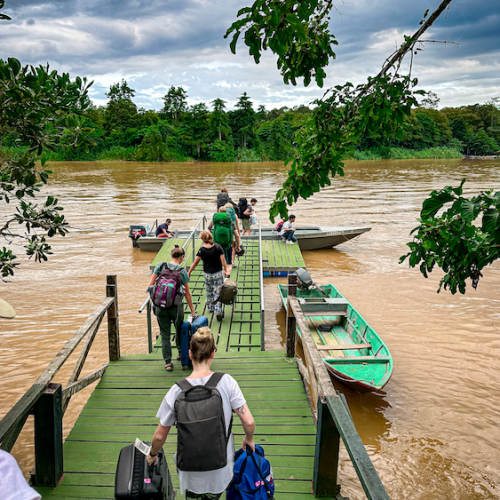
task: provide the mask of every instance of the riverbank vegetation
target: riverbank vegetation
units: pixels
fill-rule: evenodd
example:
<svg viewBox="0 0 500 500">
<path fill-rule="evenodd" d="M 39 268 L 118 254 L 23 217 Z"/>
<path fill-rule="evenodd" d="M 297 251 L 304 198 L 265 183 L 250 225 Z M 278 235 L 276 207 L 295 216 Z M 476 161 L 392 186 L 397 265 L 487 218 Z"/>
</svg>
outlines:
<svg viewBox="0 0 500 500">
<path fill-rule="evenodd" d="M 53 150 L 45 153 L 45 159 L 66 161 L 77 160 L 173 161 L 197 160 L 219 162 L 236 161 L 283 161 L 295 155 L 295 139 L 297 131 L 311 118 L 314 105 L 310 107 L 304 105 L 268 110 L 263 106 L 256 107 L 246 92 L 241 95 L 234 110 L 229 110 L 226 101 L 218 98 L 210 102 L 189 106 L 187 92 L 181 87 L 171 87 L 163 99 L 164 107 L 157 111 L 138 108 L 134 101 L 135 91 L 124 81 L 111 86 L 107 94 L 109 101 L 106 106 L 91 106 L 84 114 L 82 126 L 93 130 L 89 137 L 95 145 L 88 151 L 73 147 L 72 134 L 68 131 L 59 138 Z M 349 157 L 359 160 L 445 158 L 458 158 L 464 155 L 483 155 L 496 154 L 500 149 L 500 114 L 498 98 L 483 104 L 453 108 L 436 109 L 439 99 L 433 94 L 427 97 L 404 118 L 401 136 L 389 137 L 377 133 L 363 136 Z M 15 155 L 21 153 L 24 147 L 8 134 L 3 139 L 3 150 Z"/>
</svg>

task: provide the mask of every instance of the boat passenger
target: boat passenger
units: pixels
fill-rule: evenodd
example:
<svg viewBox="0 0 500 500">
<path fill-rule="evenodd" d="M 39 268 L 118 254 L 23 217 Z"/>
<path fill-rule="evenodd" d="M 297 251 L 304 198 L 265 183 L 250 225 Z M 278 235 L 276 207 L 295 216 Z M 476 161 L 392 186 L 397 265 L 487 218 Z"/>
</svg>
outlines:
<svg viewBox="0 0 500 500">
<path fill-rule="evenodd" d="M 202 259 L 203 263 L 204 278 L 206 290 L 207 307 L 210 312 L 215 313 L 218 321 L 222 321 L 223 315 L 222 303 L 218 299 L 219 288 L 221 287 L 224 281 L 224 277 L 223 270 L 227 275 L 227 266 L 223 248 L 218 244 L 213 242 L 213 237 L 211 231 L 205 230 L 200 233 L 200 238 L 203 242 L 188 272 L 189 277 Z"/>
<path fill-rule="evenodd" d="M 172 238 L 173 237 L 173 233 L 169 230 L 169 226 L 171 223 L 171 219 L 167 218 L 169 219 L 166 219 L 165 223 L 159 225 L 156 230 L 156 237 L 168 238 Z"/>
<path fill-rule="evenodd" d="M 195 498 L 205 500 L 216 500 L 221 497 L 231 481 L 233 476 L 234 458 L 234 436 L 231 432 L 227 441 L 227 464 L 221 468 L 209 471 L 195 472 L 178 470 L 181 494 L 186 490 L 186 498 Z M 241 445 L 244 450 L 248 448 L 255 452 L 254 434 L 255 430 L 255 422 L 240 388 L 235 379 L 227 373 L 222 376 L 216 387 L 222 399 L 225 427 L 225 436 L 230 430 L 231 420 L 233 411 L 237 414 L 241 422 L 245 436 Z M 193 364 L 193 372 L 185 379 L 193 386 L 205 386 L 212 376 L 211 366 L 215 355 L 216 349 L 214 338 L 208 327 L 202 327 L 194 334 L 190 342 L 189 355 Z M 163 400 L 156 416 L 160 421 L 153 437 L 150 452 L 147 458 L 150 467 L 156 463 L 156 457 L 166 440 L 172 426 L 176 423 L 175 412 L 175 402 L 182 390 L 179 385 L 173 384 Z"/>
<path fill-rule="evenodd" d="M 295 220 L 295 215 L 290 215 L 288 221 L 284 222 L 280 235 L 283 237 L 287 244 L 291 244 L 293 245 L 297 240 L 294 235 L 295 229 L 292 228 L 292 225 Z"/>
<path fill-rule="evenodd" d="M 173 305 L 166 309 L 155 307 L 155 311 L 160 329 L 160 333 L 162 340 L 162 353 L 165 364 L 165 369 L 169 372 L 173 370 L 171 340 L 171 324 L 174 323 L 176 346 L 178 350 L 177 360 L 181 360 L 180 351 L 181 330 L 184 317 L 183 303 L 177 305 Z M 192 297 L 189 286 L 189 276 L 185 268 L 181 266 L 185 256 L 185 250 L 176 244 L 171 253 L 171 261 L 168 263 L 161 263 L 156 266 L 151 277 L 148 289 L 148 293 L 162 270 L 165 264 L 173 271 L 179 270 L 181 282 L 184 288 L 186 301 L 193 317 L 197 315 L 193 304 Z"/>
</svg>

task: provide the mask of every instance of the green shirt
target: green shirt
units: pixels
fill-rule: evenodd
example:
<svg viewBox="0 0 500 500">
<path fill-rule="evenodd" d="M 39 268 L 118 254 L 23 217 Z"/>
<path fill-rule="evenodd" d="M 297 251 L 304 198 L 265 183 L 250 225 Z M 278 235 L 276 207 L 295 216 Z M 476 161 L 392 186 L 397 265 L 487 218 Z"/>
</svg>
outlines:
<svg viewBox="0 0 500 500">
<path fill-rule="evenodd" d="M 190 281 L 188 273 L 185 268 L 176 264 L 168 263 L 167 264 L 168 268 L 172 270 L 181 270 L 180 275 L 182 285 L 184 285 Z M 155 268 L 153 272 L 153 274 L 157 275 L 157 277 L 160 273 L 164 264 L 165 263 L 159 263 Z"/>
</svg>

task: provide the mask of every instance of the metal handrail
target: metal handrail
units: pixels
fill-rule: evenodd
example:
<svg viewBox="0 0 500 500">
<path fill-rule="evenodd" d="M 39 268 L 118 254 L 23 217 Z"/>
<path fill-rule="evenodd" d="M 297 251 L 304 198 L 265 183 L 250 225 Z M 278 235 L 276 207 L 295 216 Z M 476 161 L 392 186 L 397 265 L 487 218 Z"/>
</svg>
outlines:
<svg viewBox="0 0 500 500">
<path fill-rule="evenodd" d="M 264 302 L 263 272 L 262 249 L 262 238 L 261 223 L 261 219 L 259 216 L 258 221 L 258 231 L 259 253 L 259 264 L 260 298 L 260 311 L 261 341 L 261 350 L 264 351 L 265 349 L 265 334 L 264 327 L 265 323 Z"/>
</svg>

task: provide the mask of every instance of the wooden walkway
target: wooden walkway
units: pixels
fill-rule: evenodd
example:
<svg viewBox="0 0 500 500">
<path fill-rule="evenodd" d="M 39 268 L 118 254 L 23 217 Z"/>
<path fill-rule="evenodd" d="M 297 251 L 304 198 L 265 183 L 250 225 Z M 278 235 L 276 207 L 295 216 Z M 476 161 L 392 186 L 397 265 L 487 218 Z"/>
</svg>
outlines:
<svg viewBox="0 0 500 500">
<path fill-rule="evenodd" d="M 237 280 L 239 287 L 238 300 L 233 307 L 225 306 L 224 319 L 220 324 L 210 315 L 210 325 L 218 343 L 218 349 L 212 369 L 229 373 L 238 381 L 256 421 L 255 441 L 263 446 L 273 468 L 276 485 L 276 498 L 284 500 L 303 500 L 312 497 L 312 481 L 316 431 L 301 377 L 295 363 L 286 360 L 284 351 L 261 351 L 262 318 L 261 283 L 258 240 L 247 240 L 244 255 L 233 269 L 232 278 Z M 44 499 L 78 498 L 109 499 L 114 497 L 115 470 L 120 449 L 134 441 L 136 437 L 149 442 L 159 421 L 155 416 L 164 395 L 175 382 L 187 376 L 190 371 L 181 371 L 179 362 L 174 361 L 174 372 L 165 372 L 159 342 L 151 355 L 123 355 L 117 362 L 110 362 L 108 369 L 97 386 L 64 444 L 64 478 L 57 488 L 38 488 Z M 201 263 L 191 277 L 190 285 L 197 313 L 207 315 Z M 172 428 L 165 449 L 174 486 L 179 486 L 173 459 L 176 447 L 176 429 Z M 170 240 L 162 249 L 154 262 L 165 260 L 176 241 Z M 237 417 L 233 428 L 237 447 L 243 439 L 243 430 Z M 186 264 L 190 265 L 192 252 L 188 246 Z"/>
</svg>

